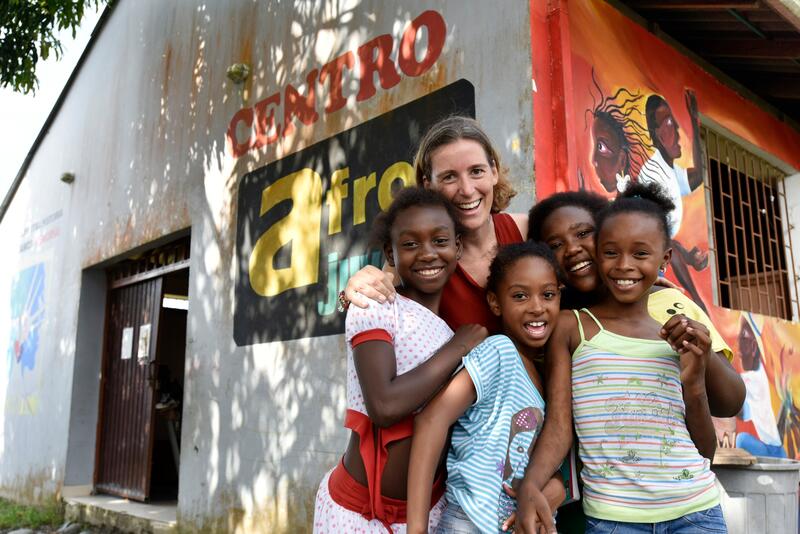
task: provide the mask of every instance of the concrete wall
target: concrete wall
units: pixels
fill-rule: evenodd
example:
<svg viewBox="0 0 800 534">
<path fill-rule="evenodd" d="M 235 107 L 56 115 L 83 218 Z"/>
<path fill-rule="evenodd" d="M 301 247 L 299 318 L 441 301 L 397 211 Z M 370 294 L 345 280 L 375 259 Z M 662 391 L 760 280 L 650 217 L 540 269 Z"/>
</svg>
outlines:
<svg viewBox="0 0 800 534">
<path fill-rule="evenodd" d="M 234 297 L 237 184 L 242 175 L 465 77 L 475 86 L 476 115 L 498 145 L 519 194 L 511 208 L 526 211 L 533 199 L 533 170 L 530 31 L 527 3 L 469 4 L 451 0 L 435 4 L 447 27 L 444 48 L 433 66 L 420 76 L 404 76 L 389 90 L 377 85 L 376 95 L 358 102 L 358 64 L 344 75 L 341 91 L 348 104 L 331 114 L 322 111 L 330 96 L 327 84 L 318 84 L 315 105 L 321 119 L 307 126 L 294 119 L 295 130 L 274 143 L 234 158 L 226 134 L 234 114 L 291 85 L 306 96 L 305 78 L 310 71 L 378 36 L 388 34 L 393 38 L 393 59 L 406 26 L 431 6 L 421 0 L 390 4 L 376 0 L 333 2 L 173 2 L 123 0 L 117 5 L 33 161 L 17 195 L 0 226 L 0 242 L 7 253 L 0 279 L 8 282 L 19 272 L 28 272 L 16 285 L 0 282 L 0 340 L 12 340 L 7 373 L 1 373 L 0 494 L 34 501 L 55 497 L 69 472 L 69 482 L 84 483 L 91 440 L 67 439 L 93 402 L 72 373 L 100 363 L 85 360 L 83 330 L 86 277 L 81 272 L 169 234 L 191 226 L 192 243 L 179 505 L 179 519 L 186 528 L 280 531 L 308 523 L 313 513 L 313 497 L 323 472 L 334 464 L 344 448 L 344 347 L 341 335 L 237 347 L 232 338 Z M 20 329 L 19 293 L 32 286 L 27 279 L 45 280 L 36 318 L 38 342 L 33 358 L 16 359 L 13 341 L 31 330 Z M 242 61 L 254 67 L 249 80 L 239 87 L 224 77 L 228 66 Z M 76 174 L 71 186 L 58 181 L 65 170 Z M 424 35 L 416 46 L 424 49 Z"/>
</svg>

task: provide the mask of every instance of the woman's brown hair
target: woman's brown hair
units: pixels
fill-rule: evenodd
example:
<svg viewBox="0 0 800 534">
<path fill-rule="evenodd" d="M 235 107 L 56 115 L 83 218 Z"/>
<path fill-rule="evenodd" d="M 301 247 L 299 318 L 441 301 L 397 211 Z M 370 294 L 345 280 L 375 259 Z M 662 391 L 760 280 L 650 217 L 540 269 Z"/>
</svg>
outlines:
<svg viewBox="0 0 800 534">
<path fill-rule="evenodd" d="M 462 139 L 472 140 L 480 144 L 484 150 L 489 164 L 497 171 L 498 181 L 493 188 L 493 201 L 491 210 L 494 214 L 507 208 L 512 198 L 517 194 L 507 178 L 507 171 L 501 164 L 498 153 L 492 145 L 490 140 L 477 121 L 471 118 L 462 116 L 452 116 L 444 119 L 431 126 L 420 141 L 414 160 L 417 184 L 421 187 L 431 180 L 431 154 L 438 148 Z"/>
</svg>

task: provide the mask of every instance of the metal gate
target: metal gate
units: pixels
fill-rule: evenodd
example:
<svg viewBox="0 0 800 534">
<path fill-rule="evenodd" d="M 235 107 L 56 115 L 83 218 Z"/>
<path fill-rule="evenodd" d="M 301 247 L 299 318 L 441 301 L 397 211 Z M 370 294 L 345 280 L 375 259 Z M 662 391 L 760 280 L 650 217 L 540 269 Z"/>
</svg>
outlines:
<svg viewBox="0 0 800 534">
<path fill-rule="evenodd" d="M 101 403 L 102 409 L 99 448 L 95 473 L 95 486 L 97 490 L 137 500 L 148 500 L 150 489 L 154 412 L 154 376 L 155 352 L 163 290 L 162 277 L 157 277 L 109 290 L 105 346 L 105 356 L 102 379 L 103 384 Z"/>
</svg>

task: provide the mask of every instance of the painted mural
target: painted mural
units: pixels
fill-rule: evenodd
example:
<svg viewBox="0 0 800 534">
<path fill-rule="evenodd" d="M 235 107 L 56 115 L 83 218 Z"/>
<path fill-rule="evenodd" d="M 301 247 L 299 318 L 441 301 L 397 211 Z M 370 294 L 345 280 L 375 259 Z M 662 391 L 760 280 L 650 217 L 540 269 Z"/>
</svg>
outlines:
<svg viewBox="0 0 800 534">
<path fill-rule="evenodd" d="M 39 263 L 21 271 L 14 277 L 11 287 L 11 329 L 8 349 L 9 371 L 10 376 L 16 369 L 21 374 L 34 369 L 39 346 L 40 328 L 44 318 L 45 308 L 44 290 L 45 280 L 45 272 L 44 263 Z"/>
<path fill-rule="evenodd" d="M 574 189 L 588 189 L 612 197 L 630 181 L 661 184 L 677 205 L 671 215 L 673 259 L 666 277 L 680 285 L 709 315 L 735 354 L 733 363 L 746 383 L 747 401 L 737 418 L 716 421 L 719 435 L 756 455 L 800 458 L 800 366 L 793 349 L 800 346 L 800 325 L 743 311 L 727 310 L 713 305 L 711 269 L 709 265 L 708 209 L 703 186 L 700 116 L 706 116 L 732 133 L 761 148 L 795 168 L 800 168 L 797 156 L 798 134 L 722 85 L 690 61 L 602 1 L 569 2 L 569 13 L 562 24 L 568 26 L 569 44 L 554 51 L 556 57 L 563 53 L 565 84 L 570 92 L 564 99 L 568 152 L 568 172 L 559 172 L 558 147 L 537 146 L 537 192 L 541 198 L 553 192 Z M 560 14 L 552 12 L 542 16 L 551 26 Z M 543 88 L 541 98 L 558 92 L 557 86 Z M 538 162 L 540 157 L 552 158 L 553 167 Z"/>
</svg>

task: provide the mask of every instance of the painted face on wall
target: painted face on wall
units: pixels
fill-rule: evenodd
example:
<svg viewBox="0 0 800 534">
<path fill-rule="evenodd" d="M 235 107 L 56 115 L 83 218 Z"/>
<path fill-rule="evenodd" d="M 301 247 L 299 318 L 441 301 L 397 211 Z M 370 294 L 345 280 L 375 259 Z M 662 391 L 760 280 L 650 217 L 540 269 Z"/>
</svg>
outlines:
<svg viewBox="0 0 800 534">
<path fill-rule="evenodd" d="M 498 183 L 499 176 L 494 164 L 488 160 L 485 150 L 478 142 L 467 139 L 460 139 L 435 149 L 431 155 L 431 179 L 425 183 L 433 189 L 439 191 L 457 207 L 461 223 L 469 230 L 477 230 L 489 220 L 493 203 L 494 186 Z"/>
<path fill-rule="evenodd" d="M 613 123 L 613 119 L 597 114 L 592 125 L 593 148 L 592 157 L 592 163 L 596 171 L 597 176 L 609 191 L 616 189 L 616 177 L 618 173 L 625 174 L 627 170 L 628 157 L 623 145 L 624 141 L 618 128 Z"/>
<path fill-rule="evenodd" d="M 747 320 L 742 318 L 738 339 L 739 351 L 742 366 L 746 371 L 757 370 L 760 363 L 760 353 L 757 341 L 756 336 Z"/>
<path fill-rule="evenodd" d="M 670 108 L 666 103 L 662 103 L 655 111 L 655 139 L 652 139 L 656 145 L 663 153 L 663 155 L 673 160 L 678 159 L 681 155 L 679 128 L 678 124 L 673 115 Z"/>
</svg>

